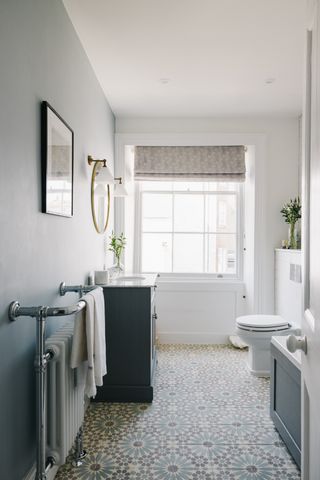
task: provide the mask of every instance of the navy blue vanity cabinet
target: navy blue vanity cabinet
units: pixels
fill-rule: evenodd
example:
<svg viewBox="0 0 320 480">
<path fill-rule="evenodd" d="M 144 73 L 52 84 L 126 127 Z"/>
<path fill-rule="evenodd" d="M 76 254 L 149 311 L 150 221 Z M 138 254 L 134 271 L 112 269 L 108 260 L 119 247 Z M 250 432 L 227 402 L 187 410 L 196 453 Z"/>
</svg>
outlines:
<svg viewBox="0 0 320 480">
<path fill-rule="evenodd" d="M 301 376 L 299 361 L 292 362 L 292 355 L 286 350 L 285 341 L 286 337 L 273 337 L 271 345 L 271 417 L 275 426 L 291 454 L 299 468 L 301 464 Z"/>
<path fill-rule="evenodd" d="M 156 363 L 155 330 L 156 328 L 155 285 L 151 287 L 117 286 L 104 287 L 105 308 L 106 316 L 106 338 L 107 374 L 104 378 L 104 386 L 98 387 L 95 401 L 118 402 L 153 402 L 153 380 Z"/>
</svg>

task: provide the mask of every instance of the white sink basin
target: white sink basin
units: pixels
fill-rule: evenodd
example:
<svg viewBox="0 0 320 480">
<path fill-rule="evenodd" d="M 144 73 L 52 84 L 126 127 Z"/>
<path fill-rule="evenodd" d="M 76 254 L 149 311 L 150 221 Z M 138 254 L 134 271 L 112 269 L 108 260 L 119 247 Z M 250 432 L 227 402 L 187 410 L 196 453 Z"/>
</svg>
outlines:
<svg viewBox="0 0 320 480">
<path fill-rule="evenodd" d="M 116 278 L 115 281 L 130 281 L 139 280 L 143 280 L 147 277 L 145 277 L 141 275 L 133 275 L 131 276 L 123 275 Z"/>
</svg>

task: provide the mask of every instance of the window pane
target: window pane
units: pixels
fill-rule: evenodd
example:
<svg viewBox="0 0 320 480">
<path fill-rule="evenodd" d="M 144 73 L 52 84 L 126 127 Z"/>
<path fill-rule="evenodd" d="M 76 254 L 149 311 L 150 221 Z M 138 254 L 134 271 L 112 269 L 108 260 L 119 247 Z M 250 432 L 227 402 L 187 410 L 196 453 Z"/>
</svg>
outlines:
<svg viewBox="0 0 320 480">
<path fill-rule="evenodd" d="M 215 235 L 208 235 L 208 273 L 236 274 L 236 234 L 217 234 Z"/>
<path fill-rule="evenodd" d="M 209 182 L 207 183 L 208 187 L 208 191 L 238 191 L 239 189 L 239 183 L 235 182 Z"/>
<path fill-rule="evenodd" d="M 172 194 L 149 194 L 147 193 L 143 194 L 142 217 L 142 227 L 143 231 L 158 232 L 167 231 L 172 232 Z"/>
<path fill-rule="evenodd" d="M 189 182 L 175 181 L 177 182 L 173 182 L 173 187 L 174 191 L 203 191 L 204 189 L 204 185 L 206 185 L 202 182 L 197 181 Z"/>
<path fill-rule="evenodd" d="M 172 182 L 162 181 L 141 181 L 140 183 L 140 187 L 142 191 L 172 191 L 173 187 L 173 183 Z"/>
<path fill-rule="evenodd" d="M 160 182 L 140 182 L 141 194 L 141 221 L 142 227 L 141 250 L 141 268 L 143 272 L 194 273 L 229 274 L 237 275 L 237 246 L 238 236 L 237 232 L 238 198 L 239 184 L 223 182 Z"/>
<path fill-rule="evenodd" d="M 146 234 L 142 234 L 142 257 L 141 262 L 142 272 L 172 272 L 172 235 L 163 233 L 163 234 Z"/>
<path fill-rule="evenodd" d="M 237 202 L 237 198 L 235 194 L 231 195 L 220 195 L 207 195 L 207 227 L 209 232 L 220 232 L 222 233 L 227 232 L 234 233 L 236 232 L 237 214 L 236 206 Z"/>
<path fill-rule="evenodd" d="M 204 229 L 204 196 L 195 194 L 190 195 L 176 194 L 174 197 L 174 232 L 202 232 Z"/>
<path fill-rule="evenodd" d="M 177 273 L 183 272 L 196 273 L 203 273 L 203 238 L 204 238 L 202 234 L 174 234 L 174 247 L 173 257 L 174 266 L 173 271 Z"/>
</svg>

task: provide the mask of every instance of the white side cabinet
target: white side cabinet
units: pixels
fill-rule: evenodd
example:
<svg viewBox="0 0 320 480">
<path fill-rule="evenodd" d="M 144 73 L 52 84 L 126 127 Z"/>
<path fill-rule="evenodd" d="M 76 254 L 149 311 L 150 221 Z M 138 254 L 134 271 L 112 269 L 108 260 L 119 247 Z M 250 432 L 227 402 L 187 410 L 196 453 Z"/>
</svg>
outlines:
<svg viewBox="0 0 320 480">
<path fill-rule="evenodd" d="M 275 251 L 275 313 L 282 316 L 286 320 L 298 328 L 301 326 L 302 312 L 302 289 L 301 250 L 277 249 Z"/>
</svg>

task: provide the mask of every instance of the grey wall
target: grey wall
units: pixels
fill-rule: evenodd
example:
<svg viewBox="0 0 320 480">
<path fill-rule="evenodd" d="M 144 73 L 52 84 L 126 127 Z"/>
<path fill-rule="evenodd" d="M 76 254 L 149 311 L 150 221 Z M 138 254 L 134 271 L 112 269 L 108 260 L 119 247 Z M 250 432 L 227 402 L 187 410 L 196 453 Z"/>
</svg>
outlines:
<svg viewBox="0 0 320 480">
<path fill-rule="evenodd" d="M 61 0 L 0 0 L 0 238 L 0 479 L 21 480 L 34 461 L 35 449 L 34 413 L 35 409 L 33 359 L 35 344 L 35 319 L 24 317 L 11 324 L 7 318 L 7 307 L 11 301 L 17 299 L 25 306 L 45 304 L 70 304 L 77 298 L 72 294 L 60 299 L 57 293 L 58 284 L 64 280 L 69 283 L 83 283 L 89 270 L 102 267 L 104 259 L 103 238 L 94 232 L 90 210 L 90 169 L 85 162 L 88 154 L 113 160 L 114 142 L 114 118 L 62 4 Z M 40 102 L 46 99 L 75 131 L 75 169 L 74 218 L 64 218 L 40 213 Z M 48 319 L 48 332 L 53 331 L 66 320 Z"/>
</svg>

